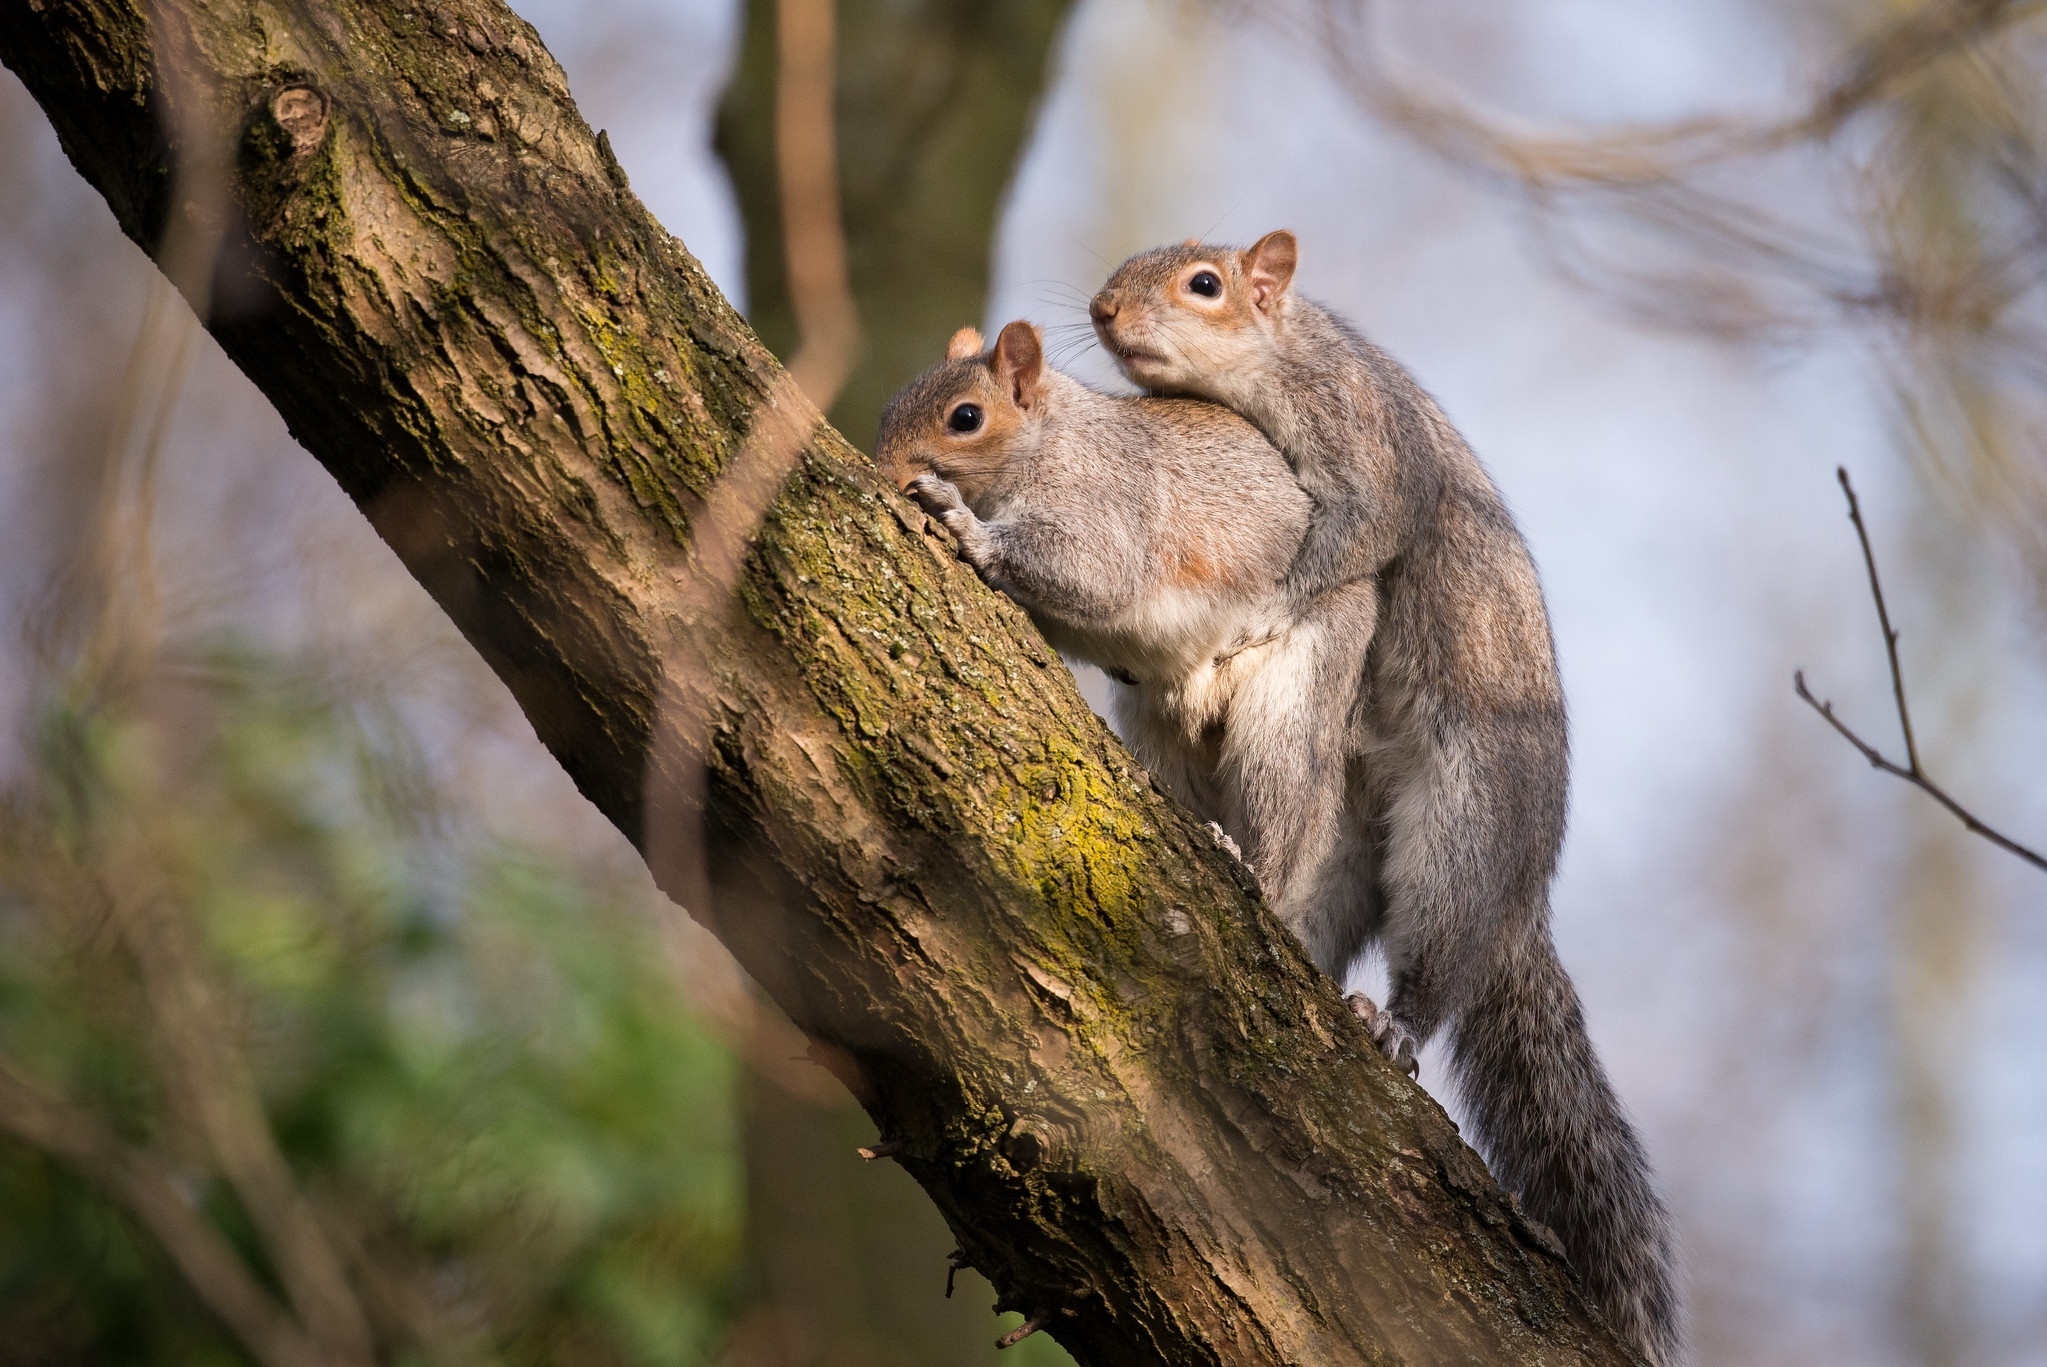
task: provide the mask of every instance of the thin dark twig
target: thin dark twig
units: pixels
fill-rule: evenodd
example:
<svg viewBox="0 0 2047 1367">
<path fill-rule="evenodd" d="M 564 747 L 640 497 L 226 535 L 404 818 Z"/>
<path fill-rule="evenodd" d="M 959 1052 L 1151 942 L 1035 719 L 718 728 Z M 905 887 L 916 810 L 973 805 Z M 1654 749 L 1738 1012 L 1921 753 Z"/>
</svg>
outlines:
<svg viewBox="0 0 2047 1367">
<path fill-rule="evenodd" d="M 1899 632 L 1891 625 L 1870 538 L 1846 466 L 1837 467 L 1837 476 L 1846 497 L 1850 519 L 1858 536 L 1882 633 L 1884 638 L 1896 706 L 1901 726 L 1909 769 L 1915 776 L 1923 773 L 1916 746 L 1915 735 L 1911 724 L 1898 652 Z"/>
<path fill-rule="evenodd" d="M 953 1297 L 957 1272 L 963 1268 L 968 1267 L 963 1249 L 957 1247 L 948 1256 L 945 1298 L 949 1300 Z"/>
<path fill-rule="evenodd" d="M 1836 471 L 1848 502 L 1849 514 L 1859 539 L 1887 651 L 1896 708 L 1904 739 L 1907 761 L 1903 766 L 1889 759 L 1844 723 L 1834 712 L 1831 702 L 1818 700 L 1808 688 L 1802 669 L 1793 674 L 1796 695 L 1812 707 L 1877 770 L 1899 777 L 1926 792 L 1963 823 L 1966 829 L 2042 870 L 2047 870 L 2047 858 L 1986 825 L 1926 775 L 1917 751 L 1897 649 L 1899 633 L 1891 624 L 1870 540 L 1848 472 L 1843 466 Z"/>
</svg>

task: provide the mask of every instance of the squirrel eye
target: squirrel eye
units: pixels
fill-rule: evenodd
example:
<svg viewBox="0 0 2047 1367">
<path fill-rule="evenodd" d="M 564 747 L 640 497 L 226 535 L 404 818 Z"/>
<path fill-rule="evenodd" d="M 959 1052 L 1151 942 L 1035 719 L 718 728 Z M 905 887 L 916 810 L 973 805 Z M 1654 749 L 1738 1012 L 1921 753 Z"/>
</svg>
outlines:
<svg viewBox="0 0 2047 1367">
<path fill-rule="evenodd" d="M 961 403 L 952 409 L 947 419 L 947 427 L 955 433 L 968 434 L 979 430 L 983 424 L 984 418 L 983 411 L 978 405 L 971 403 Z"/>
<path fill-rule="evenodd" d="M 1210 271 L 1204 270 L 1194 274 L 1187 283 L 1187 288 L 1193 293 L 1209 298 L 1219 297 L 1222 292 L 1222 285 L 1217 275 Z"/>
</svg>

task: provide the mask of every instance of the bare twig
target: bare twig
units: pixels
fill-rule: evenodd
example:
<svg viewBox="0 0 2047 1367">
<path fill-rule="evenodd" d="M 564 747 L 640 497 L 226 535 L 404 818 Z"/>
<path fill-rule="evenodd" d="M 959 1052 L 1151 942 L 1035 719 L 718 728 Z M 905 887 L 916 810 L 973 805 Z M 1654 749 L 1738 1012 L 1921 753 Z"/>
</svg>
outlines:
<svg viewBox="0 0 2047 1367">
<path fill-rule="evenodd" d="M 954 1296 L 957 1271 L 969 1267 L 963 1248 L 955 1248 L 948 1256 L 945 1298 L 949 1300 Z"/>
<path fill-rule="evenodd" d="M 1830 701 L 1820 701 L 1809 690 L 1802 670 L 1794 672 L 1794 690 L 1876 769 L 1907 781 L 1927 793 L 1961 821 L 1967 829 L 2040 869 L 2047 870 L 2047 858 L 1986 825 L 1926 775 L 1917 750 L 1897 648 L 1899 634 L 1891 623 L 1869 537 L 1849 475 L 1844 466 L 1836 471 L 1848 502 L 1849 515 L 1858 535 L 1886 648 L 1896 708 L 1904 741 L 1907 762 L 1903 766 L 1889 759 L 1836 716 Z"/>
<path fill-rule="evenodd" d="M 1847 501 L 1850 519 L 1857 533 L 1885 643 L 1895 702 L 1898 713 L 1909 767 L 1915 774 L 1922 772 L 1913 729 L 1911 724 L 1897 647 L 1899 633 L 1890 620 L 1870 539 L 1850 477 L 1844 467 L 1837 467 L 1837 476 Z"/>
<path fill-rule="evenodd" d="M 1004 1334 L 994 1344 L 998 1350 L 1010 1348 L 1040 1330 L 1042 1326 L 1039 1318 L 1034 1316 L 1026 1319 L 1023 1323 Z"/>
</svg>

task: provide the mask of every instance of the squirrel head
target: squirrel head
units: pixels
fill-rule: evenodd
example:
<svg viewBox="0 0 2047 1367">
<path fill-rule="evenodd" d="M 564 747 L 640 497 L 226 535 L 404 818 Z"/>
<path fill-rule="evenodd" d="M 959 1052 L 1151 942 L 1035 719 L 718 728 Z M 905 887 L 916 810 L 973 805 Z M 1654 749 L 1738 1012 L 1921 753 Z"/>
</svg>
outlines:
<svg viewBox="0 0 2047 1367">
<path fill-rule="evenodd" d="M 1032 439 L 1041 418 L 1046 376 L 1042 339 L 1036 327 L 1022 320 L 1004 326 L 994 346 L 984 352 L 982 335 L 970 328 L 961 328 L 950 341 L 946 360 L 910 383 L 891 400 L 882 416 L 876 448 L 877 465 L 902 488 L 923 473 L 933 472 L 955 484 L 970 505 L 988 489 Z"/>
<path fill-rule="evenodd" d="M 1230 382 L 1264 370 L 1261 363 L 1285 321 L 1298 254 L 1296 236 L 1282 229 L 1267 234 L 1249 247 L 1240 249 L 1190 241 L 1137 254 L 1119 266 L 1090 303 L 1090 315 L 1100 339 L 1130 381 L 1152 392 L 1188 394 L 1227 402 Z"/>
</svg>

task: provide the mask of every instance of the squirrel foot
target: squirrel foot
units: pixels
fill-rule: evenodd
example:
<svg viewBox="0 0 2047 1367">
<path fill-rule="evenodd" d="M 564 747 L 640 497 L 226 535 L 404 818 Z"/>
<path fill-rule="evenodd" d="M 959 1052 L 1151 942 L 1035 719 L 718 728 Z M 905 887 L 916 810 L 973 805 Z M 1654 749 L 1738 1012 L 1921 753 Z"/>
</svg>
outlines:
<svg viewBox="0 0 2047 1367">
<path fill-rule="evenodd" d="M 1216 822 L 1211 821 L 1206 824 L 1206 829 L 1216 844 L 1224 850 L 1241 864 L 1245 862 L 1240 845 Z"/>
<path fill-rule="evenodd" d="M 1383 1010 L 1364 994 L 1351 994 L 1346 999 L 1352 1010 L 1364 1024 L 1374 1043 L 1384 1055 L 1411 1078 L 1419 1076 L 1418 1046 L 1414 1035 L 1398 1022 L 1391 1012 Z"/>
</svg>

